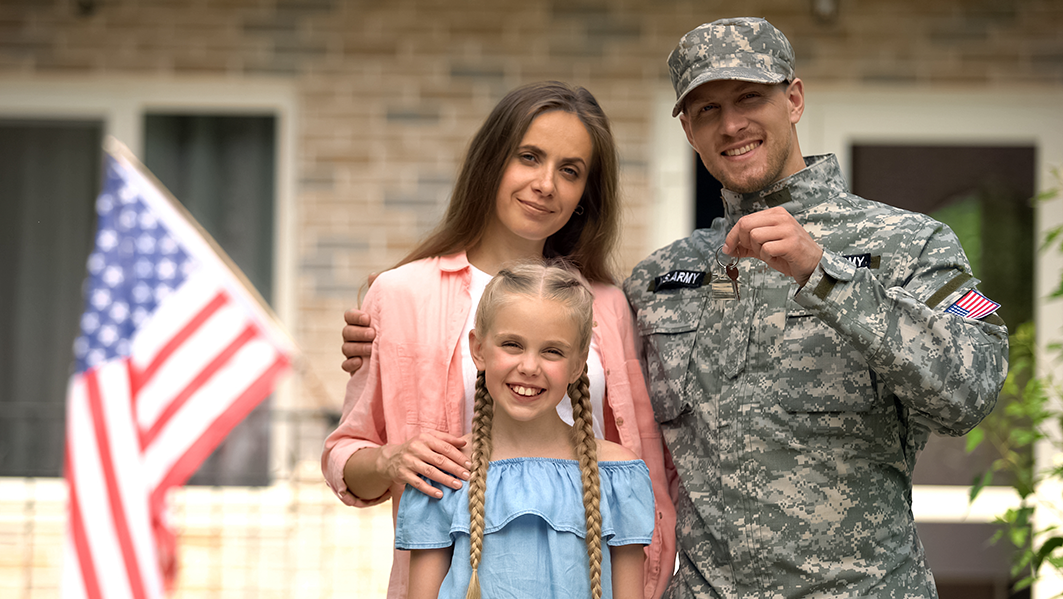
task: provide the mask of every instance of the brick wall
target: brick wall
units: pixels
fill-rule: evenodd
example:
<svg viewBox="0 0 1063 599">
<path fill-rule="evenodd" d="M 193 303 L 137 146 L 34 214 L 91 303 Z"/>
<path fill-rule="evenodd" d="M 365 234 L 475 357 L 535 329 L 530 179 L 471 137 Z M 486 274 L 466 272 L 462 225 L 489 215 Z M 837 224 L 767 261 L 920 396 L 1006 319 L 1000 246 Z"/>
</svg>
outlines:
<svg viewBox="0 0 1063 599">
<path fill-rule="evenodd" d="M 619 264 L 623 272 L 651 250 L 647 238 L 653 94 L 668 82 L 664 61 L 680 35 L 700 23 L 734 13 L 731 2 L 566 0 L 481 3 L 477 1 L 202 0 L 3 0 L 0 4 L 0 76 L 72 77 L 118 75 L 151 78 L 279 78 L 292 81 L 298 93 L 296 266 L 296 335 L 331 390 L 342 387 L 343 375 L 336 367 L 339 314 L 354 303 L 367 274 L 393 264 L 438 219 L 469 137 L 503 93 L 524 82 L 552 78 L 580 84 L 594 92 L 612 120 L 621 149 L 626 210 Z M 836 1 L 836 14 L 824 21 L 811 10 L 825 1 L 762 0 L 743 3 L 742 13 L 765 16 L 786 32 L 797 50 L 798 73 L 813 90 L 816 84 L 967 86 L 1063 86 L 1063 5 L 1053 0 Z"/>
<path fill-rule="evenodd" d="M 621 149 L 626 210 L 619 264 L 624 272 L 649 251 L 651 120 L 655 93 L 668 81 L 664 60 L 680 35 L 700 23 L 735 14 L 734 2 L 675 0 L 525 0 L 520 2 L 453 0 L 0 0 L 0 85 L 13 78 L 75 78 L 114 75 L 160 79 L 282 79 L 297 89 L 296 189 L 294 333 L 338 405 L 346 376 L 338 370 L 338 329 L 343 309 L 353 306 L 367 274 L 394 264 L 437 219 L 447 198 L 461 156 L 472 133 L 503 93 L 521 83 L 556 78 L 589 87 L 610 116 Z M 797 70 L 809 89 L 821 84 L 1028 88 L 1063 87 L 1063 4 L 1055 0 L 952 0 L 836 1 L 752 0 L 741 4 L 741 13 L 765 16 L 788 34 L 797 52 Z M 812 6 L 835 6 L 834 16 L 817 17 Z"/>
</svg>

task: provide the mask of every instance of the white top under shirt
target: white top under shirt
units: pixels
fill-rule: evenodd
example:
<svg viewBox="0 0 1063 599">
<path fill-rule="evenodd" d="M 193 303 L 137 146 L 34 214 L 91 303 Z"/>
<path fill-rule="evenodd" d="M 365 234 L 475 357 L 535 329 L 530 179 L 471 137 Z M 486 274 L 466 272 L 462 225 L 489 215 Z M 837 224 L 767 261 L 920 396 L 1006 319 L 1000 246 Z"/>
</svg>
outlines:
<svg viewBox="0 0 1063 599">
<path fill-rule="evenodd" d="M 474 406 L 475 386 L 477 370 L 472 360 L 469 345 L 469 332 L 475 328 L 476 310 L 487 284 L 493 277 L 471 265 L 470 295 L 472 304 L 467 321 L 461 335 L 461 351 L 464 377 L 465 405 L 464 433 L 470 432 Z M 594 434 L 596 438 L 604 438 L 601 416 L 605 384 L 605 377 L 600 352 L 593 334 L 587 363 L 590 388 Z M 558 414 L 569 425 L 573 424 L 571 401 L 567 394 L 557 407 Z"/>
</svg>

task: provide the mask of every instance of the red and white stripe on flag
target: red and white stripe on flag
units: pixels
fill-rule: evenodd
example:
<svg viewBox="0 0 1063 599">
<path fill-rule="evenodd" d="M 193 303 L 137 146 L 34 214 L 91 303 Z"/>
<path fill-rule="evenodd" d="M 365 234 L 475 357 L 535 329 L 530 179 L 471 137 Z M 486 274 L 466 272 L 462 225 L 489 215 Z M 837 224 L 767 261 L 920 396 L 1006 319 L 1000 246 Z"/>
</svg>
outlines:
<svg viewBox="0 0 1063 599">
<path fill-rule="evenodd" d="M 111 140 L 103 189 L 96 203 L 99 220 L 95 249 L 90 257 L 85 309 L 75 350 L 77 366 L 68 387 L 66 473 L 69 490 L 69 511 L 62 590 L 63 597 L 152 599 L 164 597 L 175 570 L 176 549 L 166 510 L 167 491 L 184 483 L 227 433 L 273 390 L 280 377 L 287 372 L 294 349 L 284 332 L 184 213 L 117 142 Z"/>
<path fill-rule="evenodd" d="M 976 290 L 972 289 L 946 309 L 945 311 L 974 319 L 981 319 L 995 312 L 1000 306 L 1000 304 L 991 300 L 980 293 Z"/>
</svg>

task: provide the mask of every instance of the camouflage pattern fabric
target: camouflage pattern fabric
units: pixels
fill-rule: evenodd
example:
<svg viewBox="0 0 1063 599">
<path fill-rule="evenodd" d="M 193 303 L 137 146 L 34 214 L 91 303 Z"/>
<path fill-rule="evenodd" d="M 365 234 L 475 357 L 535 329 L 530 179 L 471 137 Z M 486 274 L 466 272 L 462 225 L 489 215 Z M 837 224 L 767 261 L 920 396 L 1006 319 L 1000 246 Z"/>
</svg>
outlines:
<svg viewBox="0 0 1063 599">
<path fill-rule="evenodd" d="M 917 456 L 931 432 L 964 435 L 992 410 L 1007 370 L 1007 329 L 996 315 L 976 321 L 942 311 L 977 283 L 955 235 L 941 222 L 848 194 L 834 156 L 806 157 L 807 168 L 759 193 L 740 195 L 724 190 L 726 217 L 640 262 L 623 286 L 636 315 L 654 410 L 680 476 L 677 530 L 680 567 L 664 596 L 670 598 L 880 598 L 937 597 L 912 516 L 911 478 Z M 776 205 L 785 207 L 824 249 L 824 256 L 809 282 L 799 290 L 792 279 L 751 258 L 738 261 L 741 300 L 713 299 L 709 284 L 653 291 L 655 278 L 674 271 L 720 271 L 714 255 L 738 217 Z"/>
<path fill-rule="evenodd" d="M 723 79 L 747 81 L 770 84 L 793 80 L 794 76 L 795 55 L 791 45 L 784 34 L 764 19 L 743 17 L 715 21 L 704 24 L 684 35 L 668 57 L 670 79 L 678 97 L 671 116 L 676 117 L 682 109 L 682 101 L 689 92 L 706 82 Z"/>
</svg>

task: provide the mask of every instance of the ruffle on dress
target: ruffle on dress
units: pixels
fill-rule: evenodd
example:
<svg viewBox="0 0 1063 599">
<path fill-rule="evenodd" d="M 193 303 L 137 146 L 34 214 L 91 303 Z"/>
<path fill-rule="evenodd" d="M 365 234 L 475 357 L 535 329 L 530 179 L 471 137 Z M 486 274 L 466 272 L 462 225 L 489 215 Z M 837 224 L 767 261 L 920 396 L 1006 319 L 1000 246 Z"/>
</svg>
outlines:
<svg viewBox="0 0 1063 599">
<path fill-rule="evenodd" d="M 544 458 L 514 458 L 489 462 L 485 515 L 485 534 L 495 534 L 520 517 L 530 515 L 540 518 L 554 531 L 572 533 L 582 539 L 586 535 L 582 484 L 578 461 Z M 603 540 L 609 545 L 650 544 L 654 523 L 654 500 L 647 466 L 640 460 L 625 461 L 600 461 L 599 467 Z M 453 544 L 455 535 L 469 533 L 468 482 L 459 491 L 428 480 L 445 494 L 441 499 L 432 498 L 412 488 L 403 493 L 397 518 L 396 545 L 397 549 L 423 549 L 447 547 Z"/>
</svg>

